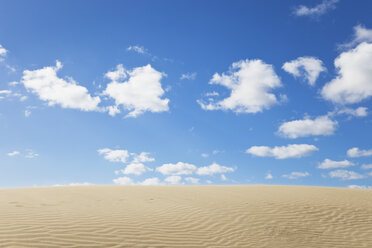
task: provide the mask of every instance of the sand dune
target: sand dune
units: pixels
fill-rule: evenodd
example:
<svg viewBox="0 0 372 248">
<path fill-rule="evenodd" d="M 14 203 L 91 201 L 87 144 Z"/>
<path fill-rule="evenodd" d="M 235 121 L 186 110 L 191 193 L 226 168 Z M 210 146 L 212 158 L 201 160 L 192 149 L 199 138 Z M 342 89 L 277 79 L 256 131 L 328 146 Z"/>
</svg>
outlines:
<svg viewBox="0 0 372 248">
<path fill-rule="evenodd" d="M 64 187 L 17 189 L 0 189 L 0 247 L 173 247 L 270 247 L 277 248 L 302 247 L 323 248 L 343 247 L 347 248 L 360 247 L 372 247 L 372 190 L 360 190 L 313 187 L 263 186 L 135 186 L 87 186 L 85 187 Z"/>
</svg>

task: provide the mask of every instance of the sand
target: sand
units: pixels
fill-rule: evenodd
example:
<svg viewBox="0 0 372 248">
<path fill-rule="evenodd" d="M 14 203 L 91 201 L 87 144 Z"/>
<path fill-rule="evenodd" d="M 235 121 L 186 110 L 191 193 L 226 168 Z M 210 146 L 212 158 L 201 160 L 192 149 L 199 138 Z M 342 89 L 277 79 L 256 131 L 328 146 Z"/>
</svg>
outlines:
<svg viewBox="0 0 372 248">
<path fill-rule="evenodd" d="M 268 186 L 85 186 L 86 187 L 56 187 L 17 189 L 0 189 L 0 247 L 170 247 L 249 247 L 298 248 L 302 247 L 323 248 L 343 247 L 347 248 L 372 247 L 372 190 L 346 189 L 314 187 Z"/>
</svg>

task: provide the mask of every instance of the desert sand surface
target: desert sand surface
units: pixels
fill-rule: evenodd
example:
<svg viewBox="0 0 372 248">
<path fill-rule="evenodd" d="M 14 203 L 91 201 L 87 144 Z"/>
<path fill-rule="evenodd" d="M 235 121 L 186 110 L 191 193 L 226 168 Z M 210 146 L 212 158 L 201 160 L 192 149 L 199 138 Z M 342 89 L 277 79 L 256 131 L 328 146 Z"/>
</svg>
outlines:
<svg viewBox="0 0 372 248">
<path fill-rule="evenodd" d="M 328 248 L 339 247 L 351 248 L 358 247 L 372 247 L 372 190 L 287 186 L 84 186 L 78 187 L 56 187 L 13 189 L 0 189 L 0 247 L 173 247 L 271 247 L 275 248 L 324 247 Z"/>
</svg>

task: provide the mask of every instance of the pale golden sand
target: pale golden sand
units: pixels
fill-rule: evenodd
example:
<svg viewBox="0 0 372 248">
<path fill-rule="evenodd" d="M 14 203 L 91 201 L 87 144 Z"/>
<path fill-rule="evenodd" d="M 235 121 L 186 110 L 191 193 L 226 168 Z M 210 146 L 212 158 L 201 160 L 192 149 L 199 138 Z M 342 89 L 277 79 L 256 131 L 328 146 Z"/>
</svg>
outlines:
<svg viewBox="0 0 372 248">
<path fill-rule="evenodd" d="M 313 187 L 263 186 L 184 186 L 177 187 L 165 186 L 88 186 L 86 187 L 64 187 L 17 189 L 0 189 L 0 247 L 173 247 L 247 247 L 298 248 L 302 247 L 323 248 L 343 247 L 347 248 L 362 247 L 372 247 L 372 190 L 359 190 Z"/>
</svg>

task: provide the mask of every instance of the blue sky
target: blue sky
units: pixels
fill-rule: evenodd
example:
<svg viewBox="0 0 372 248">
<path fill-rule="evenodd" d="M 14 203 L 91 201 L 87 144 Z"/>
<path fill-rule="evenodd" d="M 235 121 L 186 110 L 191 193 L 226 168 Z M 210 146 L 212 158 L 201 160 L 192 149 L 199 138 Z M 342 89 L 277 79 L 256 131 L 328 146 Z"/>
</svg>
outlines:
<svg viewBox="0 0 372 248">
<path fill-rule="evenodd" d="M 372 2 L 336 0 L 288 1 L 91 1 L 82 1 L 2 1 L 0 14 L 0 187 L 19 187 L 78 184 L 270 184 L 372 187 L 372 103 Z"/>
</svg>

